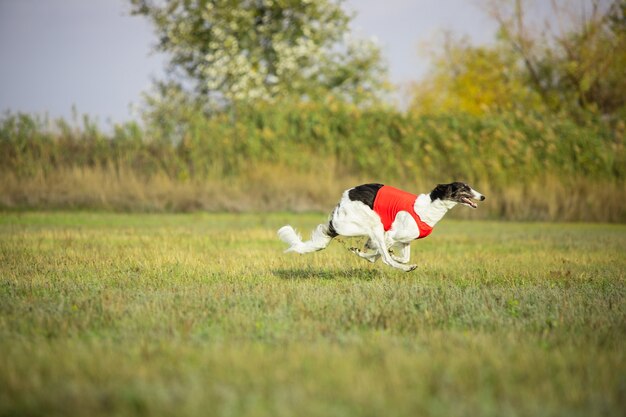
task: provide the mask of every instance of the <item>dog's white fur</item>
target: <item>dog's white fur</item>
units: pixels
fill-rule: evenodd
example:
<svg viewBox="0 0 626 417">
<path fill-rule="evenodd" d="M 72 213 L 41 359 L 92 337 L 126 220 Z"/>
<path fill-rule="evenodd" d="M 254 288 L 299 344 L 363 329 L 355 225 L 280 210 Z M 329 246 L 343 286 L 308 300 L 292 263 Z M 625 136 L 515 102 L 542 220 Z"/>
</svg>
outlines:
<svg viewBox="0 0 626 417">
<path fill-rule="evenodd" d="M 349 198 L 350 189 L 344 192 L 339 203 L 328 219 L 332 221 L 332 226 L 338 235 L 349 237 L 367 236 L 369 238 L 365 245 L 367 251 L 351 248 L 354 253 L 367 260 L 373 262 L 382 257 L 383 262 L 388 265 L 409 272 L 417 267 L 408 263 L 410 259 L 410 243 L 419 237 L 420 231 L 413 217 L 407 211 L 400 211 L 396 216 L 390 229 L 385 232 L 380 216 L 367 205 L 360 201 L 354 201 Z M 329 235 L 329 224 L 318 224 L 312 233 L 310 240 L 303 242 L 300 236 L 291 225 L 284 226 L 278 230 L 278 237 L 290 246 L 285 252 L 294 252 L 302 254 L 321 250 L 327 247 L 333 237 Z M 422 221 L 432 227 L 439 222 L 448 211 L 459 203 L 455 201 L 438 199 L 431 200 L 430 194 L 420 194 L 415 200 L 414 209 Z M 471 188 L 472 197 L 479 200 L 483 200 L 484 196 Z M 392 248 L 397 249 L 399 256 L 392 253 Z"/>
</svg>

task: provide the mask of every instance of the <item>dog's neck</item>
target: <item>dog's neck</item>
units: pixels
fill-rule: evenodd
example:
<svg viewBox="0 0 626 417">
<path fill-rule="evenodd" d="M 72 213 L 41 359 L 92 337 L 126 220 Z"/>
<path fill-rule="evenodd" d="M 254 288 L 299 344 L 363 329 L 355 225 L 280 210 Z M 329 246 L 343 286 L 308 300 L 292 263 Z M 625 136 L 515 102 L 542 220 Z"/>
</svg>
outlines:
<svg viewBox="0 0 626 417">
<path fill-rule="evenodd" d="M 449 210 L 458 204 L 452 201 L 439 199 L 431 200 L 430 195 L 428 194 L 420 194 L 416 200 L 414 207 L 414 209 L 422 221 L 432 227 L 442 219 L 447 212 Z"/>
</svg>

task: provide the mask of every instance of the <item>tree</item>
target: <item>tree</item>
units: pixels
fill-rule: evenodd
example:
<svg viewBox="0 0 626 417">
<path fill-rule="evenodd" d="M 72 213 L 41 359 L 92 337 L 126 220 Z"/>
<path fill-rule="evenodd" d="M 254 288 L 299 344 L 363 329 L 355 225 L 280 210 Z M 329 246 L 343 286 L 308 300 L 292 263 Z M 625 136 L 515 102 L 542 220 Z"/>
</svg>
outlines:
<svg viewBox="0 0 626 417">
<path fill-rule="evenodd" d="M 225 102 L 269 100 L 285 96 L 310 97 L 331 93 L 356 102 L 374 99 L 382 90 L 386 75 L 379 49 L 373 42 L 350 38 L 348 25 L 351 18 L 342 10 L 340 2 L 324 0 L 171 0 L 166 2 L 154 0 L 131 0 L 133 14 L 146 16 L 152 22 L 159 37 L 157 49 L 169 55 L 169 83 L 179 90 L 184 86 L 198 99 L 205 102 Z"/>
<path fill-rule="evenodd" d="M 553 109 L 559 110 L 592 112 L 607 115 L 623 112 L 626 105 L 626 11 L 626 0 L 602 1 L 598 0 L 584 1 L 551 0 L 551 18 L 543 23 L 543 28 L 538 30 L 539 25 L 533 25 L 529 13 L 528 1 L 520 0 L 507 1 L 492 0 L 487 9 L 500 25 L 500 41 L 507 44 L 523 63 L 526 69 L 529 83 L 541 96 L 546 105 Z"/>
<path fill-rule="evenodd" d="M 537 12 L 531 12 L 528 0 L 492 0 L 487 3 L 487 9 L 500 25 L 495 45 L 475 47 L 464 41 L 455 41 L 448 37 L 442 51 L 436 54 L 432 71 L 425 80 L 413 88 L 412 108 L 419 112 L 438 112 L 454 110 L 477 114 L 487 111 L 503 111 L 515 109 L 564 112 L 579 118 L 589 114 L 605 116 L 617 120 L 626 113 L 626 0 L 574 2 L 570 0 L 551 0 L 549 16 L 545 21 L 539 21 Z"/>
<path fill-rule="evenodd" d="M 541 99 L 535 91 L 526 84 L 524 72 L 515 55 L 505 48 L 497 47 L 477 47 L 470 45 L 466 39 L 456 40 L 447 34 L 442 49 L 435 55 L 431 72 L 420 82 L 413 85 L 410 109 L 418 114 L 454 112 L 458 111 L 476 115 L 496 111 L 510 111 L 524 109 L 538 109 L 542 107 Z"/>
</svg>

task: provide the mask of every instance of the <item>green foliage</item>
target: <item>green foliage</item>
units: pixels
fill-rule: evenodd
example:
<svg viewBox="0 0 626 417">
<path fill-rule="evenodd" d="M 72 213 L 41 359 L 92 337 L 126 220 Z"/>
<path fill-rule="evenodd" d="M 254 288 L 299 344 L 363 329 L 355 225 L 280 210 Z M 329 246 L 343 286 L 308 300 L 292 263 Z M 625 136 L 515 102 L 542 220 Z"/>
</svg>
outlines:
<svg viewBox="0 0 626 417">
<path fill-rule="evenodd" d="M 467 416 L 622 416 L 624 408 L 623 388 L 626 363 L 625 225 L 553 224 L 442 221 L 428 239 L 413 243 L 420 269 L 408 274 L 361 260 L 336 241 L 325 251 L 301 257 L 282 254 L 283 246 L 274 231 L 288 221 L 305 231 L 326 218 L 322 215 L 236 214 L 137 215 L 84 212 L 31 213 L 3 213 L 0 217 L 0 415 L 110 416 L 114 415 L 185 416 Z"/>
<path fill-rule="evenodd" d="M 4 172 L 10 172 L 20 176 L 30 176 L 50 173 L 56 170 L 69 167 L 90 167 L 111 165 L 117 168 L 123 167 L 134 169 L 144 175 L 151 175 L 163 169 L 168 169 L 173 175 L 175 171 L 163 164 L 171 157 L 175 157 L 175 149 L 168 143 L 157 143 L 146 139 L 141 128 L 134 122 L 116 126 L 112 134 L 105 134 L 86 115 L 83 119 L 83 127 L 71 126 L 67 121 L 60 119 L 53 123 L 23 114 L 4 116 L 0 125 L 0 147 L 1 151 L 0 166 Z"/>
<path fill-rule="evenodd" d="M 389 108 L 364 108 L 331 99 L 324 103 L 282 101 L 279 105 L 236 106 L 236 119 L 231 112 L 219 112 L 210 117 L 194 106 L 172 106 L 172 113 L 145 129 L 134 123 L 116 126 L 112 132 L 103 133 L 86 117 L 82 127 L 73 127 L 61 119 L 54 124 L 21 114 L 5 116 L 0 123 L 0 173 L 3 177 L 0 204 L 9 207 L 88 207 L 142 210 L 323 209 L 331 208 L 343 187 L 374 181 L 394 184 L 421 193 L 438 183 L 465 179 L 494 199 L 482 216 L 516 219 L 625 221 L 626 215 L 623 204 L 626 163 L 623 122 L 613 127 L 599 120 L 579 124 L 567 117 L 520 112 L 475 116 L 465 113 L 441 115 L 404 114 Z"/>
<path fill-rule="evenodd" d="M 219 113 L 207 118 L 200 110 L 179 110 L 180 119 L 170 125 L 152 126 L 145 131 L 133 123 L 116 127 L 112 134 L 105 135 L 87 121 L 82 129 L 72 129 L 63 121 L 58 121 L 56 131 L 46 129 L 42 122 L 25 115 L 8 115 L 0 125 L 1 162 L 3 169 L 22 175 L 30 175 L 41 170 L 45 172 L 63 166 L 111 166 L 129 168 L 148 176 L 160 171 L 174 178 L 219 178 L 239 175 L 253 163 L 273 163 L 285 165 L 295 170 L 309 170 L 311 157 L 332 158 L 338 162 L 344 173 L 374 176 L 381 179 L 406 181 L 412 178 L 447 179 L 455 178 L 501 186 L 521 181 L 527 182 L 551 175 L 562 178 L 583 177 L 591 179 L 623 181 L 626 177 L 623 143 L 624 127 L 612 129 L 599 121 L 582 126 L 564 117 L 519 112 L 481 117 L 466 114 L 421 116 L 406 114 L 387 108 L 363 109 L 337 100 L 322 104 L 299 102 L 284 102 L 278 105 L 239 106 L 235 120 L 230 113 Z"/>
<path fill-rule="evenodd" d="M 268 100 L 283 96 L 314 97 L 330 93 L 358 102 L 372 99 L 380 92 L 385 78 L 379 49 L 373 42 L 350 38 L 348 25 L 350 18 L 342 8 L 340 1 L 326 0 L 264 0 L 260 1 L 240 0 L 185 1 L 173 0 L 165 3 L 146 0 L 132 0 L 134 14 L 146 16 L 153 24 L 160 40 L 157 48 L 171 56 L 170 67 L 175 83 L 171 88 L 178 88 L 176 75 L 181 75 L 194 86 L 194 97 L 204 101 L 245 101 Z"/>
</svg>

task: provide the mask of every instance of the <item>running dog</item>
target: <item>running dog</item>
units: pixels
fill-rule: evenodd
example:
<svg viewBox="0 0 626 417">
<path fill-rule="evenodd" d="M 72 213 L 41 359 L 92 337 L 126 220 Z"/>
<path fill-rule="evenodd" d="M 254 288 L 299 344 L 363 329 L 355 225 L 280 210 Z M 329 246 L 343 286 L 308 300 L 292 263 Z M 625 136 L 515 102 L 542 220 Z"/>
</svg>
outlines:
<svg viewBox="0 0 626 417">
<path fill-rule="evenodd" d="M 426 237 L 449 210 L 458 204 L 464 205 L 475 209 L 477 205 L 473 200 L 485 201 L 485 196 L 460 181 L 447 184 L 439 184 L 428 194 L 415 195 L 390 186 L 379 184 L 365 184 L 349 189 L 344 192 L 340 201 L 329 217 L 328 224 L 319 224 L 313 232 L 310 240 L 304 242 L 291 225 L 282 226 L 277 232 L 280 239 L 290 246 L 285 252 L 296 252 L 302 254 L 321 250 L 327 247 L 333 238 L 340 235 L 347 237 L 365 236 L 369 238 L 362 250 L 351 248 L 354 253 L 372 263 L 382 257 L 383 263 L 407 272 L 415 269 L 416 265 L 409 264 L 410 256 L 410 242 Z M 398 248 L 398 256 L 392 248 Z"/>
</svg>

